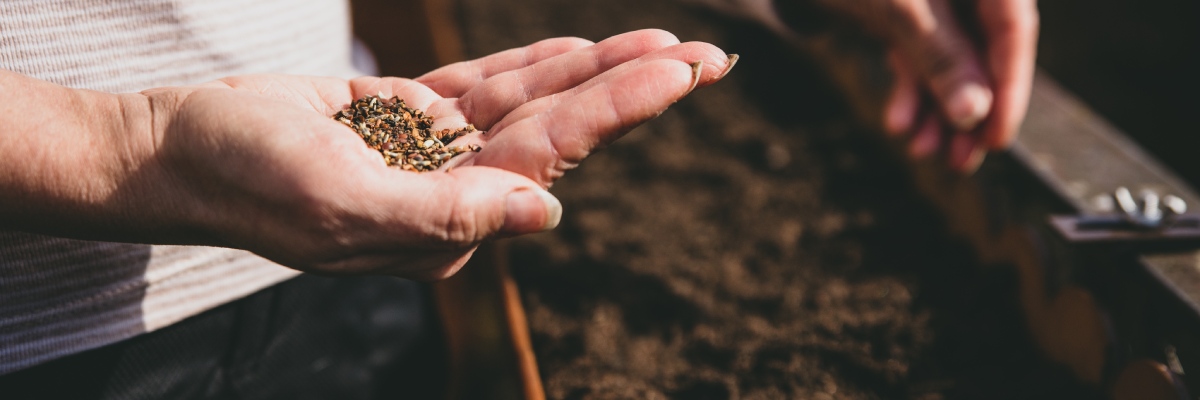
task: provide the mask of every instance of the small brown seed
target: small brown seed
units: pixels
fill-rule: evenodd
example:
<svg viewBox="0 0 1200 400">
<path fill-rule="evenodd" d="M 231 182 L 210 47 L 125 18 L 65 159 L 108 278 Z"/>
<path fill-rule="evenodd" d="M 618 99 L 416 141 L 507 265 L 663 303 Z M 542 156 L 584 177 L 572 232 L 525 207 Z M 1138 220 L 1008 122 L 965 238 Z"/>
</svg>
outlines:
<svg viewBox="0 0 1200 400">
<path fill-rule="evenodd" d="M 379 96 L 368 96 L 358 100 L 334 114 L 332 118 L 353 129 L 369 147 L 381 153 L 387 164 L 405 170 L 421 172 L 434 170 L 450 159 L 466 151 L 479 151 L 479 145 L 448 147 L 444 144 L 468 133 L 475 132 L 474 126 L 470 125 L 456 130 L 444 129 L 437 131 L 432 130 L 433 119 L 421 111 L 408 107 L 403 100 L 395 97 L 386 100 Z"/>
</svg>

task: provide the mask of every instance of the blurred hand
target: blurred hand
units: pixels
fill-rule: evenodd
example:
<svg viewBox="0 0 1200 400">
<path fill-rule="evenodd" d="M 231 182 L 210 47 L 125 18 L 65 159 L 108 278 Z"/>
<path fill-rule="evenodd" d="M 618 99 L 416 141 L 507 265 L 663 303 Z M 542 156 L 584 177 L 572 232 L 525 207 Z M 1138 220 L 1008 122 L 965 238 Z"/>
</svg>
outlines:
<svg viewBox="0 0 1200 400">
<path fill-rule="evenodd" d="M 950 0 L 873 0 L 854 2 L 831 0 L 820 0 L 821 4 L 858 22 L 879 36 L 890 48 L 889 59 L 895 75 L 895 85 L 885 110 L 885 129 L 890 133 L 911 135 L 910 154 L 919 158 L 935 153 L 941 145 L 951 167 L 963 171 L 974 171 L 988 149 L 1003 149 L 1013 140 L 1026 112 L 1032 81 L 1039 19 L 1035 0 L 967 0 L 951 4 Z"/>
<path fill-rule="evenodd" d="M 951 167 L 966 172 L 974 171 L 988 149 L 1002 149 L 1011 143 L 1026 112 L 1032 80 L 1039 20 L 1035 0 L 901 0 L 685 0 L 706 5 L 728 13 L 756 20 L 784 35 L 795 34 L 785 21 L 811 20 L 813 16 L 785 16 L 778 13 L 794 10 L 808 11 L 814 5 L 853 22 L 882 40 L 887 45 L 895 82 L 883 119 L 887 133 L 910 136 L 909 152 L 915 158 L 923 158 L 942 151 Z"/>
<path fill-rule="evenodd" d="M 437 279 L 449 276 L 462 266 L 480 242 L 488 238 L 538 232 L 556 226 L 562 206 L 544 189 L 597 149 L 658 114 L 697 87 L 720 80 L 729 65 L 726 53 L 708 43 L 680 43 L 671 33 L 649 30 L 620 35 L 595 44 L 576 38 L 553 39 L 479 59 L 447 66 L 416 79 L 363 77 L 349 81 L 330 78 L 266 75 L 234 77 L 200 86 L 149 90 L 141 100 L 123 97 L 129 110 L 148 97 L 151 133 L 123 146 L 133 173 L 118 191 L 128 213 L 145 221 L 141 227 L 161 240 L 242 248 L 297 269 L 326 273 L 382 273 L 418 279 Z M 359 97 L 376 94 L 401 98 L 435 118 L 435 129 L 464 127 L 469 121 L 485 133 L 466 136 L 451 144 L 481 143 L 484 150 L 452 160 L 454 167 L 422 174 L 391 168 L 352 131 L 329 117 Z M 181 219 L 190 228 L 183 236 L 172 232 Z"/>
</svg>

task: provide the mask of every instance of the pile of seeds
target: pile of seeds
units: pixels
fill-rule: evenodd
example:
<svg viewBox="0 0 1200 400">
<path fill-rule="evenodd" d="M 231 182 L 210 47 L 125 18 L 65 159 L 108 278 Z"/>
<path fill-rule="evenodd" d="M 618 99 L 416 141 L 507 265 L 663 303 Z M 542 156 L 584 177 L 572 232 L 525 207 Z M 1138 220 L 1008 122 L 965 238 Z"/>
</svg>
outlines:
<svg viewBox="0 0 1200 400">
<path fill-rule="evenodd" d="M 477 152 L 481 150 L 479 145 L 463 146 L 445 146 L 462 135 L 477 131 L 472 124 L 457 130 L 444 129 L 439 131 L 432 130 L 433 118 L 419 110 L 408 107 L 403 100 L 396 97 L 386 100 L 379 96 L 368 95 L 350 104 L 348 108 L 335 114 L 333 118 L 355 130 L 370 147 L 380 152 L 389 166 L 411 171 L 422 172 L 435 170 L 451 158 L 466 152 Z"/>
</svg>

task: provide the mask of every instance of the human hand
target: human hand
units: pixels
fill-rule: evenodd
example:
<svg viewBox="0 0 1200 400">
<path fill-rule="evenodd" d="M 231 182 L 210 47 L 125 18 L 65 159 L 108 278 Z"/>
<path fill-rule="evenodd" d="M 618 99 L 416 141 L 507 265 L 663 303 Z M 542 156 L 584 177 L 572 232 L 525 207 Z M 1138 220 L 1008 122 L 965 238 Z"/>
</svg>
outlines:
<svg viewBox="0 0 1200 400">
<path fill-rule="evenodd" d="M 884 123 L 886 132 L 896 135 L 911 135 L 909 151 L 912 156 L 922 158 L 937 152 L 942 145 L 950 167 L 967 173 L 977 168 L 987 150 L 1007 147 L 1014 138 L 1026 112 L 1032 83 L 1038 26 L 1038 16 L 1035 0 L 970 0 L 957 15 L 949 0 L 878 0 L 852 5 L 839 1 L 825 0 L 825 4 L 874 29 L 890 48 L 889 59 L 896 80 L 885 108 Z"/>
<path fill-rule="evenodd" d="M 939 152 L 946 155 L 949 167 L 969 173 L 977 167 L 987 150 L 1004 148 L 1011 143 L 1026 112 L 1032 81 L 1039 20 L 1035 0 L 939 0 L 692 0 L 756 20 L 784 35 L 796 35 L 795 29 L 808 27 L 788 25 L 795 20 L 813 21 L 811 14 L 815 6 L 868 31 L 884 42 L 895 81 L 881 117 L 885 131 L 893 136 L 909 136 L 908 152 L 915 158 L 924 158 Z"/>
<path fill-rule="evenodd" d="M 476 60 L 447 66 L 416 79 L 364 77 L 352 80 L 268 75 L 235 77 L 194 87 L 157 89 L 144 92 L 145 98 L 123 96 L 129 116 L 148 115 L 151 122 L 133 122 L 149 132 L 121 145 L 130 174 L 109 199 L 119 214 L 135 216 L 139 222 L 118 232 L 129 240 L 240 247 L 296 269 L 326 273 L 382 273 L 418 279 L 438 279 L 453 275 L 483 239 L 542 231 L 556 226 L 562 206 L 544 189 L 597 149 L 658 114 L 698 86 L 711 84 L 727 73 L 728 56 L 708 43 L 680 43 L 669 33 L 651 30 L 626 33 L 595 44 L 579 39 L 553 39 Z M 398 97 L 435 118 L 435 129 L 458 128 L 470 122 L 485 132 L 462 138 L 451 144 L 482 143 L 483 151 L 452 160 L 453 168 L 422 174 L 390 168 L 351 131 L 328 117 L 356 98 L 375 93 Z M 690 63 L 703 62 L 696 71 Z"/>
</svg>

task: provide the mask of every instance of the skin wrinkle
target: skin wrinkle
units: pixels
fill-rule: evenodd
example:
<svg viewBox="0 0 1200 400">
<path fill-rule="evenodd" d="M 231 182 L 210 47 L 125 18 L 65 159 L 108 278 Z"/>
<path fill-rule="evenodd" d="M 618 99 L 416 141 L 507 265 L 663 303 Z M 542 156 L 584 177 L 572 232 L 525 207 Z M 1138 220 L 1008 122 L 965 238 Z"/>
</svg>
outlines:
<svg viewBox="0 0 1200 400">
<path fill-rule="evenodd" d="M 459 106 L 457 108 L 461 110 L 464 117 L 467 121 L 471 121 L 474 114 L 475 116 L 475 110 L 473 101 L 471 99 L 463 98 L 458 98 L 456 102 Z M 487 131 L 489 128 L 476 125 L 476 128 L 482 130 Z"/>
<path fill-rule="evenodd" d="M 145 164 L 146 160 L 141 160 L 138 143 L 144 138 L 150 139 L 152 148 L 158 148 L 154 143 L 153 119 L 145 122 L 149 124 L 135 124 L 136 118 L 131 109 L 132 105 L 127 103 L 133 99 L 140 99 L 148 112 L 150 108 L 149 99 L 141 95 L 120 95 L 115 97 L 119 118 L 117 129 L 106 132 L 104 136 L 118 145 L 109 146 L 119 148 L 116 152 L 120 169 L 125 177 L 135 172 Z M 151 125 L 147 129 L 137 125 Z M 111 178 L 116 181 L 116 177 Z"/>
<path fill-rule="evenodd" d="M 546 108 L 546 111 L 555 107 L 563 100 L 563 96 L 575 96 L 578 88 L 576 87 L 569 90 L 541 98 L 538 100 L 550 103 Z M 511 122 L 506 118 L 501 120 L 494 126 L 493 126 L 491 131 L 484 132 L 485 137 L 492 137 L 491 132 L 503 132 L 505 128 L 515 124 L 529 117 L 523 117 Z M 525 106 L 522 106 L 516 110 L 518 111 Z M 510 116 L 515 113 L 509 113 Z M 541 99 L 545 97 L 545 101 Z M 559 154 L 553 154 L 557 156 Z"/>
<path fill-rule="evenodd" d="M 487 78 L 485 74 L 486 72 L 481 64 L 480 60 L 473 60 L 468 63 L 470 67 L 475 73 L 475 77 L 474 81 L 477 85 L 483 82 Z"/>
<path fill-rule="evenodd" d="M 442 186 L 435 186 L 434 191 L 438 195 L 432 198 L 449 198 L 455 200 L 448 203 L 443 212 L 436 212 L 440 220 L 430 222 L 437 222 L 430 230 L 425 230 L 424 234 L 434 238 L 436 242 L 452 246 L 460 246 L 480 240 L 479 231 L 475 226 L 479 221 L 473 208 L 462 204 L 461 190 L 462 186 L 461 179 L 455 174 L 450 174 L 455 178 L 455 183 Z"/>
<path fill-rule="evenodd" d="M 320 93 L 310 86 L 305 85 L 302 89 L 314 91 L 315 96 L 311 96 L 305 95 L 300 92 L 300 88 L 292 87 L 289 84 L 288 90 L 295 95 L 300 97 L 309 104 L 309 105 L 314 111 L 319 110 L 324 110 L 328 108 L 328 104 L 322 99 Z"/>
<path fill-rule="evenodd" d="M 611 88 L 607 83 L 602 83 L 593 88 L 593 89 L 601 91 L 604 95 L 604 100 L 607 106 L 605 109 L 610 110 L 611 114 L 614 116 L 616 121 L 622 121 L 620 109 L 617 104 L 614 93 Z M 623 130 L 627 127 L 623 124 L 619 129 Z M 578 161 L 572 161 L 577 163 L 582 161 L 582 158 Z M 594 121 L 600 118 L 588 119 Z M 589 128 L 593 129 L 596 127 L 591 127 Z"/>
<path fill-rule="evenodd" d="M 521 64 L 522 68 L 515 71 L 519 72 L 525 69 L 525 67 L 533 65 L 531 61 L 532 55 L 532 46 L 528 46 L 521 49 L 521 53 L 522 59 Z"/>
<path fill-rule="evenodd" d="M 149 115 L 150 135 L 153 144 L 144 157 L 154 157 L 161 173 L 157 174 L 164 180 L 164 184 L 172 187 L 173 194 L 187 191 L 187 185 L 181 183 L 187 180 L 180 175 L 181 169 L 169 167 L 168 157 L 164 151 L 167 132 L 175 122 L 175 113 L 184 103 L 189 95 L 196 91 L 188 91 L 186 95 L 161 91 L 159 96 L 151 96 L 143 92 L 136 95 L 146 102 Z M 180 204 L 177 208 L 182 211 L 174 214 L 177 219 L 181 215 L 185 224 L 192 227 L 200 240 L 225 246 L 229 245 L 216 232 L 221 216 L 220 211 L 209 206 L 213 202 L 202 202 L 204 207 L 190 207 Z M 164 100 L 158 100 L 164 96 L 168 98 Z M 219 85 L 226 85 L 223 81 Z"/>
<path fill-rule="evenodd" d="M 313 97 L 320 98 L 319 94 L 309 85 L 303 85 L 299 88 L 295 87 L 301 85 L 280 85 L 279 79 L 272 79 L 267 82 L 269 83 L 256 91 L 260 94 L 269 96 L 272 92 L 271 89 L 282 86 L 282 91 L 288 95 L 278 96 L 286 100 L 290 96 L 300 102 L 306 103 L 314 110 L 322 110 L 328 108 L 327 104 L 317 102 Z M 312 96 L 301 92 L 301 89 L 312 90 L 318 96 Z"/>
<path fill-rule="evenodd" d="M 316 84 L 313 82 L 301 82 L 305 89 L 311 91 L 317 100 L 312 100 L 308 101 L 315 111 L 323 115 L 331 115 L 345 106 L 349 104 L 348 99 L 352 98 L 353 84 L 354 80 L 342 80 L 331 78 L 327 78 L 331 84 Z M 310 78 L 311 81 L 317 78 Z"/>
<path fill-rule="evenodd" d="M 548 189 L 555 181 L 563 176 L 565 171 L 574 168 L 579 163 L 565 160 L 562 156 L 555 142 L 553 133 L 549 129 L 546 123 L 546 119 L 553 107 L 545 112 L 537 115 L 531 118 L 531 123 L 535 124 L 534 132 L 540 132 L 539 137 L 543 138 L 542 143 L 551 159 L 556 161 L 547 165 L 542 168 L 541 179 L 537 180 L 543 187 Z"/>
<path fill-rule="evenodd" d="M 152 135 L 152 141 L 153 145 L 151 153 L 156 154 L 162 150 L 165 141 L 166 129 L 172 124 L 174 111 L 182 102 L 177 99 L 177 95 L 170 93 L 163 93 L 176 107 L 170 107 L 162 104 L 162 96 L 151 96 L 146 91 L 139 94 L 146 98 L 147 103 L 149 107 L 149 116 L 151 129 L 149 133 Z"/>
<path fill-rule="evenodd" d="M 526 71 L 525 69 L 521 69 L 513 72 L 513 73 L 517 79 L 513 79 L 518 87 L 515 92 L 521 95 L 515 104 L 505 104 L 503 108 L 509 110 L 516 109 L 519 105 L 527 103 L 535 98 L 529 87 L 521 76 Z M 488 126 L 494 125 L 495 122 L 489 122 Z M 501 119 L 503 116 L 499 116 Z"/>
<path fill-rule="evenodd" d="M 592 90 L 596 90 L 603 94 L 604 107 L 599 107 L 595 110 L 605 110 L 607 114 L 615 117 L 614 121 L 620 121 L 621 114 L 612 90 L 607 82 L 603 82 L 588 90 L 584 95 Z M 603 127 L 602 117 L 598 115 L 592 114 L 591 118 L 586 118 L 587 126 L 587 131 L 600 131 L 597 128 Z M 575 156 L 570 159 L 560 157 L 559 159 L 576 165 L 580 163 L 586 155 L 582 157 Z M 599 143 L 606 142 L 602 139 L 595 142 L 589 143 L 587 147 L 592 148 L 596 148 Z M 624 129 L 623 125 L 618 129 Z"/>
<path fill-rule="evenodd" d="M 429 202 L 424 203 L 419 215 L 428 215 L 423 224 L 419 225 L 417 243 L 439 244 L 453 248 L 458 248 L 480 240 L 478 222 L 474 207 L 464 205 L 461 190 L 472 182 L 464 182 L 459 170 L 445 174 L 442 182 L 423 182 L 421 186 L 431 193 L 428 199 L 455 199 L 447 204 L 433 204 Z M 449 184 L 443 180 L 450 179 Z"/>
</svg>

